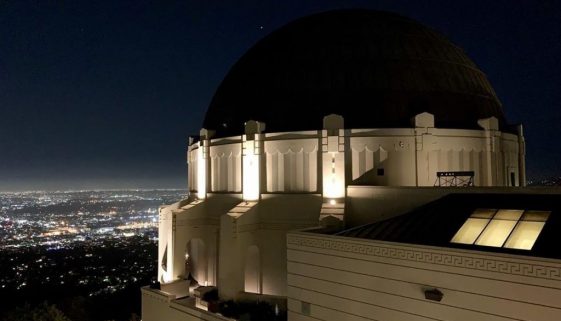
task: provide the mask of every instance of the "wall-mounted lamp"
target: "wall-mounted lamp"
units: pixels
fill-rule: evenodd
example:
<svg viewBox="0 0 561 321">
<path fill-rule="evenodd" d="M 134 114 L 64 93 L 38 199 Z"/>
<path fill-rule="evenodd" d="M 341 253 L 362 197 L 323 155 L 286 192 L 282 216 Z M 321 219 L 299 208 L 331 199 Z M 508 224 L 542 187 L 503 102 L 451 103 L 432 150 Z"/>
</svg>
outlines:
<svg viewBox="0 0 561 321">
<path fill-rule="evenodd" d="M 329 202 L 330 205 L 335 205 L 336 203 L 337 202 L 333 199 L 332 198 Z"/>
<path fill-rule="evenodd" d="M 425 289 L 424 291 L 425 299 L 439 302 L 441 301 L 443 297 L 443 293 L 439 290 L 436 288 L 433 288 L 429 289 Z"/>
</svg>

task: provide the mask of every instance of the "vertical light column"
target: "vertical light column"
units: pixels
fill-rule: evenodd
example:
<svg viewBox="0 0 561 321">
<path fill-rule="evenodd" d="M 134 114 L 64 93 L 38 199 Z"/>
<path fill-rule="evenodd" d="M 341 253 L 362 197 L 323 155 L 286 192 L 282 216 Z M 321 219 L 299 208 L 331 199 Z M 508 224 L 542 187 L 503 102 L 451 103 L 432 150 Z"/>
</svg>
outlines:
<svg viewBox="0 0 561 321">
<path fill-rule="evenodd" d="M 206 162 L 204 150 L 204 141 L 200 140 L 199 143 L 199 147 L 197 151 L 197 179 L 197 196 L 200 200 L 206 198 Z"/>
<path fill-rule="evenodd" d="M 324 129 L 322 132 L 322 163 L 323 197 L 330 202 L 336 202 L 340 199 L 345 197 L 345 162 L 344 123 L 343 116 L 332 114 L 325 117 L 323 121 L 324 125 Z"/>
<path fill-rule="evenodd" d="M 247 201 L 254 201 L 259 200 L 260 196 L 261 178 L 261 157 L 263 150 L 261 132 L 263 132 L 266 124 L 252 120 L 245 123 L 245 135 L 243 135 L 243 149 L 242 154 L 243 158 L 242 162 L 243 166 L 242 171 L 243 176 L 242 183 L 243 184 L 242 189 L 243 199 Z"/>
<path fill-rule="evenodd" d="M 255 140 L 246 140 L 246 135 L 244 135 L 243 150 L 243 199 L 247 201 L 253 201 L 259 199 L 259 183 L 260 179 L 259 166 L 260 161 L 259 148 L 257 145 Z"/>
<path fill-rule="evenodd" d="M 209 165 L 208 163 L 209 159 L 208 154 L 209 156 L 210 137 L 213 132 L 203 128 L 200 132 L 200 136 L 199 147 L 197 151 L 197 197 L 200 199 L 204 199 L 206 198 L 208 178 L 209 178 Z"/>
</svg>

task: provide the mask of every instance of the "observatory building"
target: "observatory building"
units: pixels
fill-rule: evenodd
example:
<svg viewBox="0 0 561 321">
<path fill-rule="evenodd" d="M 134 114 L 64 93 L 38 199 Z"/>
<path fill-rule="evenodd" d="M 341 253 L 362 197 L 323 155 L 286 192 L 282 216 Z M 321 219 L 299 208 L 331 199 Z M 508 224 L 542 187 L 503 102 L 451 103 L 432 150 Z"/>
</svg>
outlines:
<svg viewBox="0 0 561 321">
<path fill-rule="evenodd" d="M 561 320 L 561 253 L 553 244 L 561 244 L 560 228 L 561 202 L 560 191 L 525 188 L 525 144 L 522 126 L 507 123 L 500 102 L 484 73 L 454 44 L 435 31 L 415 21 L 391 13 L 367 10 L 338 10 L 297 19 L 260 40 L 231 68 L 213 97 L 198 137 L 190 137 L 187 150 L 189 198 L 159 209 L 158 284 L 142 289 L 142 320 L 250 320 L 252 304 L 271 307 L 270 320 L 436 320 Z"/>
</svg>

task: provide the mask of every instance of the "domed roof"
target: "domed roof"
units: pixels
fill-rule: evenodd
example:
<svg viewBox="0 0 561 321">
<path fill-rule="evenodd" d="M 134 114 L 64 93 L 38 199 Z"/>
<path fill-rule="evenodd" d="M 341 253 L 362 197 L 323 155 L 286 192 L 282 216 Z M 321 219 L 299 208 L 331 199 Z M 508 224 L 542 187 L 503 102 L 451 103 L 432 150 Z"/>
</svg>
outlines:
<svg viewBox="0 0 561 321">
<path fill-rule="evenodd" d="M 461 49 L 433 30 L 413 20 L 391 13 L 369 10 L 338 10 L 313 15 L 296 20 L 275 31 L 258 42 L 233 66 L 217 90 L 207 111 L 203 127 L 217 131 L 218 136 L 242 134 L 246 120 L 258 120 L 266 123 L 266 132 L 273 132 L 322 129 L 323 116 L 333 113 L 343 115 L 346 128 L 388 128 L 411 127 L 411 117 L 425 111 L 435 114 L 435 127 L 450 128 L 479 128 L 476 120 L 493 116 L 498 118 L 502 128 L 506 125 L 500 102 L 486 77 Z"/>
</svg>

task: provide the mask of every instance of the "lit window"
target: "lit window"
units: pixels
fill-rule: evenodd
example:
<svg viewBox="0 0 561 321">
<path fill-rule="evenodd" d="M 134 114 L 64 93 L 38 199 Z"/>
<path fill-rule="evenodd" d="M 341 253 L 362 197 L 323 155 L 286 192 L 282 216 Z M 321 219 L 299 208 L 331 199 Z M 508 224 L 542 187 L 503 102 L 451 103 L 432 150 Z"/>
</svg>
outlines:
<svg viewBox="0 0 561 321">
<path fill-rule="evenodd" d="M 450 242 L 456 243 L 467 244 L 473 244 L 485 228 L 497 210 L 494 209 L 476 209 L 456 234 Z"/>
<path fill-rule="evenodd" d="M 490 219 L 468 218 L 467 220 L 454 237 L 451 242 L 456 243 L 469 244 L 473 244 L 477 238 L 481 233 L 488 223 Z"/>
<path fill-rule="evenodd" d="M 531 250 L 537 238 L 541 232 L 550 213 L 546 211 L 526 211 L 523 217 L 514 230 L 503 247 L 528 250 Z"/>
<path fill-rule="evenodd" d="M 497 247 L 501 247 L 502 246 L 517 222 L 517 221 L 504 220 L 498 219 L 493 219 L 487 226 L 476 241 L 475 244 L 478 245 Z"/>
<path fill-rule="evenodd" d="M 531 250 L 537 238 L 541 232 L 550 213 L 549 211 L 538 211 L 507 209 L 476 209 L 454 236 L 451 241 L 452 243 L 471 244 L 494 247 L 502 247 L 516 249 Z"/>
<path fill-rule="evenodd" d="M 524 211 L 522 210 L 506 210 L 502 209 L 497 212 L 474 244 L 479 245 L 497 247 L 501 247 L 515 226 L 518 220 L 522 215 Z"/>
</svg>

